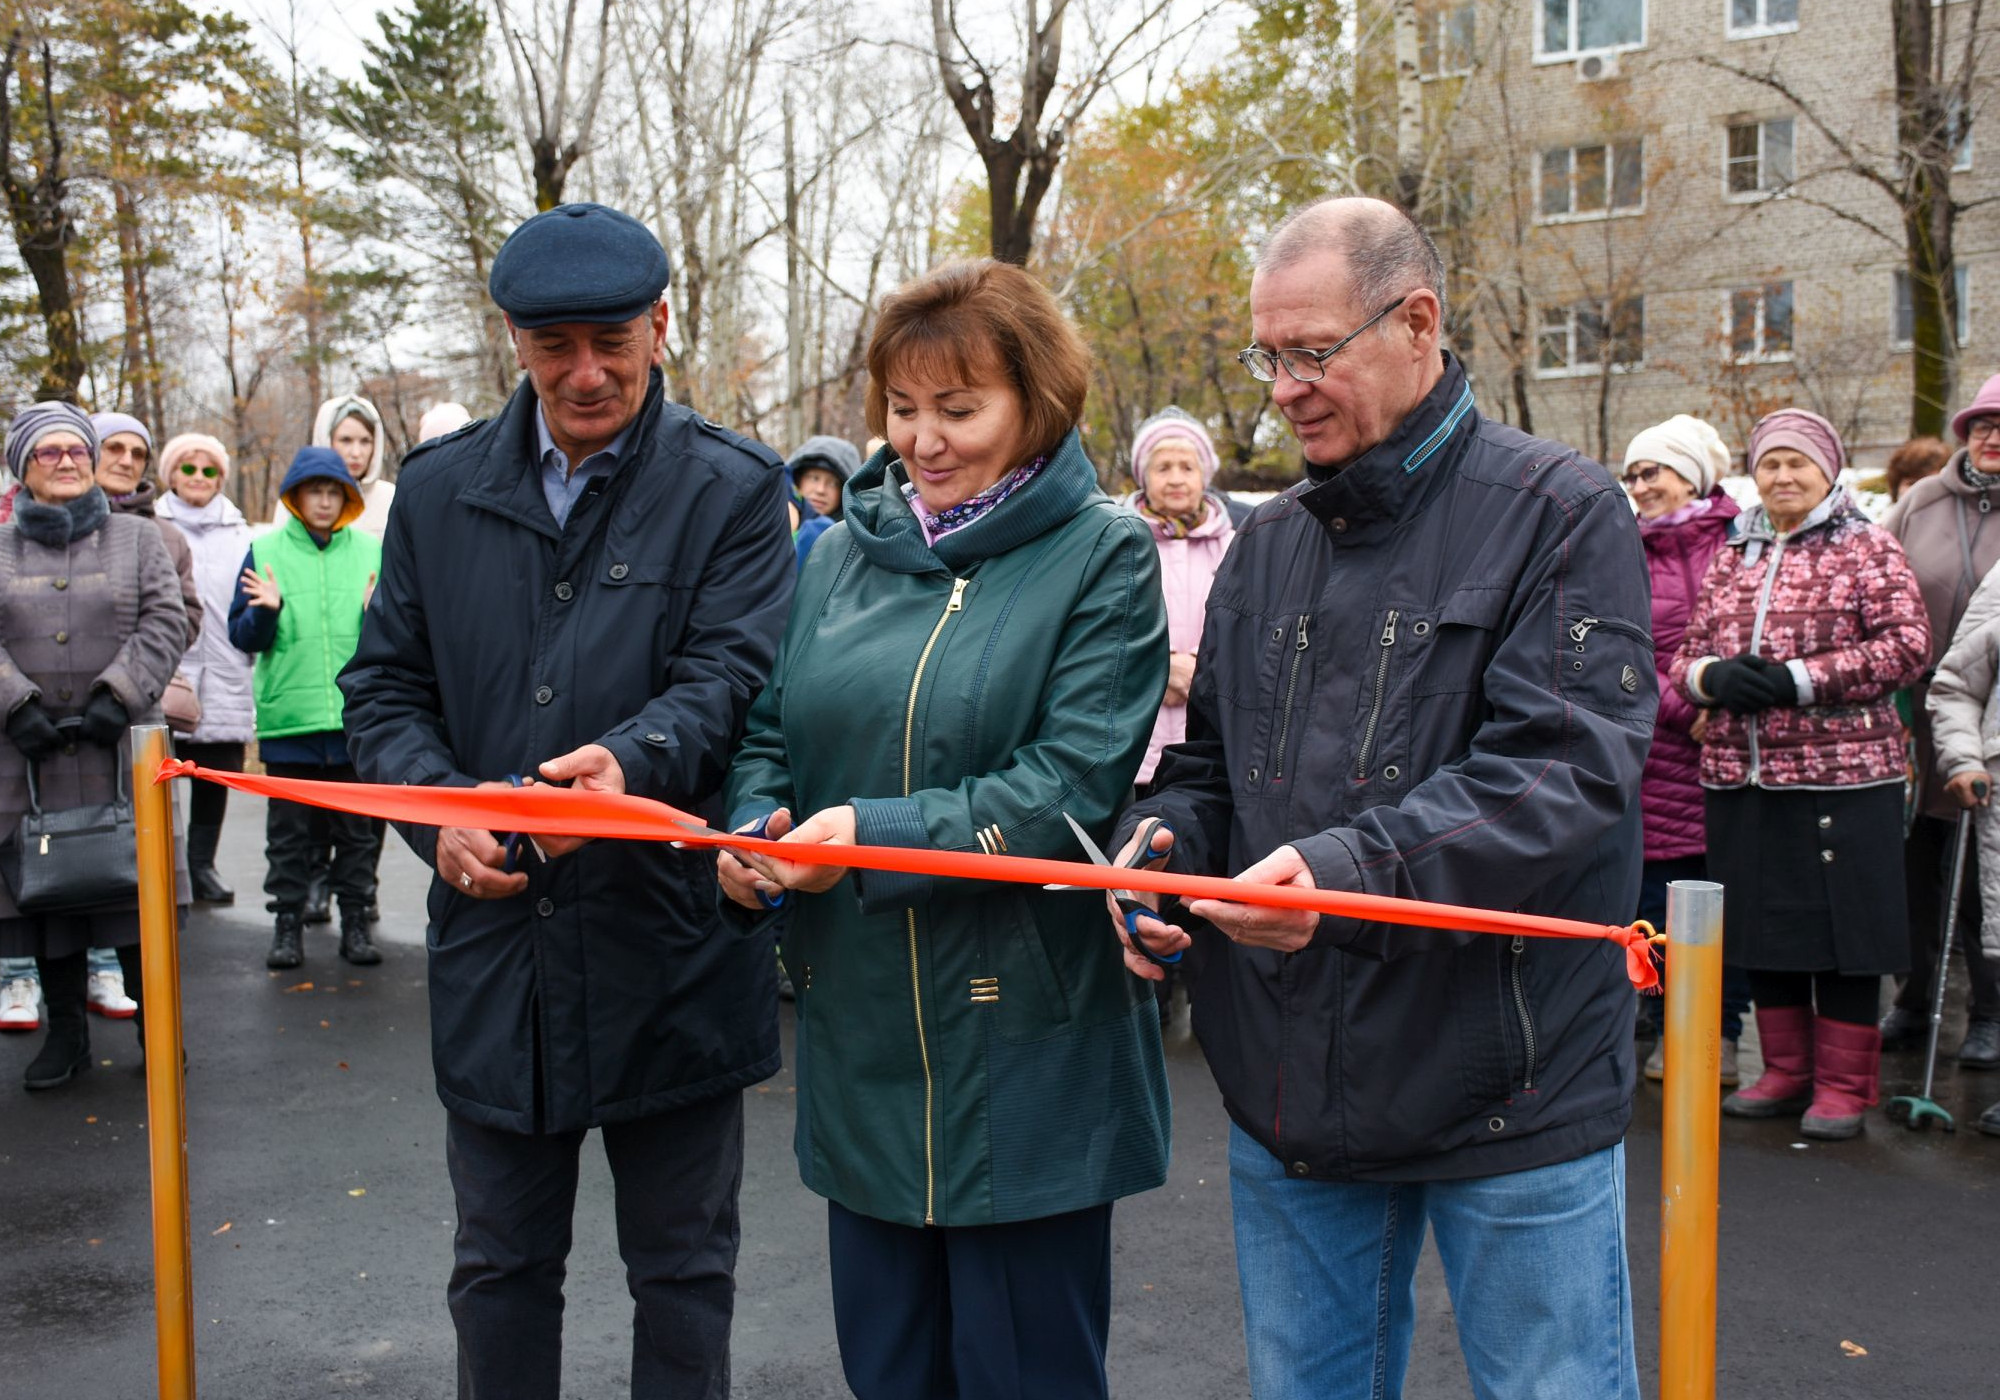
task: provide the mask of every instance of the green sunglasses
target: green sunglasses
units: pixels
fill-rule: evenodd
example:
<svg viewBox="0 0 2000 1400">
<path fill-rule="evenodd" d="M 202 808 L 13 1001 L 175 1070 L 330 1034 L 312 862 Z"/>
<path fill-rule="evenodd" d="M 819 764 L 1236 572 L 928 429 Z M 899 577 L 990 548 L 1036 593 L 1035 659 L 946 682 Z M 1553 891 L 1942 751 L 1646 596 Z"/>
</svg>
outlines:
<svg viewBox="0 0 2000 1400">
<path fill-rule="evenodd" d="M 198 475 L 210 479 L 219 478 L 222 474 L 222 468 L 214 465 L 200 465 L 190 462 L 184 462 L 178 465 L 180 474 L 190 477 Z"/>
</svg>

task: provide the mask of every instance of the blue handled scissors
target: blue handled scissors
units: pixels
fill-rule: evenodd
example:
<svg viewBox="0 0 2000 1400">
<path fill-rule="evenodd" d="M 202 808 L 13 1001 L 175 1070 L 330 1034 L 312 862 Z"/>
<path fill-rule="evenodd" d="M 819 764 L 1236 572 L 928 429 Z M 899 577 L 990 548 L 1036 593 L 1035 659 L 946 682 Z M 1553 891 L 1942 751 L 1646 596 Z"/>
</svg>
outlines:
<svg viewBox="0 0 2000 1400">
<path fill-rule="evenodd" d="M 525 852 L 532 850 L 538 857 L 542 852 L 529 836 L 519 833 L 496 834 L 503 848 L 503 872 L 510 874 L 526 869 Z M 521 775 L 508 773 L 507 780 L 511 786 L 518 788 L 526 785 Z"/>
<path fill-rule="evenodd" d="M 770 819 L 776 813 L 771 813 L 760 819 L 756 824 L 737 833 L 726 833 L 698 822 L 677 820 L 676 824 L 692 832 L 705 836 L 726 838 L 734 836 L 768 840 Z M 760 888 L 757 893 L 760 904 L 767 910 L 776 910 L 783 907 L 785 896 L 783 890 L 776 894 L 769 894 Z M 744 856 L 744 852 L 732 852 L 740 857 Z M 682 848 L 679 843 L 671 843 L 678 849 Z M 723 849 L 733 849 L 724 845 Z"/>
<path fill-rule="evenodd" d="M 1138 934 L 1139 917 L 1160 918 L 1165 908 L 1157 913 L 1132 890 L 1118 889 L 1111 892 L 1123 916 L 1131 946 L 1156 965 L 1169 968 L 1181 961 L 1184 949 L 1169 954 L 1156 953 Z M 1157 857 L 1151 848 L 1154 837 L 1161 829 L 1172 830 L 1159 818 L 1147 818 L 1135 834 L 1136 844 L 1132 855 L 1122 868 L 1133 869 L 1141 868 Z M 1066 812 L 1064 818 L 1093 864 L 1107 868 L 1114 864 L 1077 821 Z M 1080 887 L 1061 885 L 1046 886 L 1051 890 L 1072 890 Z"/>
</svg>

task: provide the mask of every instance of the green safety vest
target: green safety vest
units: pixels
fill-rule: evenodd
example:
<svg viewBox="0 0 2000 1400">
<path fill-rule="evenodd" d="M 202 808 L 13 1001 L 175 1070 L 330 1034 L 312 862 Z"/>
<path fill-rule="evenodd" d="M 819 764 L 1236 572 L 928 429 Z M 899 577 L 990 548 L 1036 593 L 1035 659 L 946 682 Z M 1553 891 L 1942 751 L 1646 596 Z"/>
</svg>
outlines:
<svg viewBox="0 0 2000 1400">
<path fill-rule="evenodd" d="M 381 545 L 375 538 L 352 528 L 340 529 L 321 549 L 302 522 L 291 516 L 284 524 L 253 541 L 252 560 L 260 575 L 268 566 L 276 578 L 282 598 L 275 644 L 257 657 L 254 680 L 258 737 L 264 739 L 340 730 L 343 726 L 343 698 L 335 679 L 357 649 L 369 576 L 380 572 Z"/>
</svg>

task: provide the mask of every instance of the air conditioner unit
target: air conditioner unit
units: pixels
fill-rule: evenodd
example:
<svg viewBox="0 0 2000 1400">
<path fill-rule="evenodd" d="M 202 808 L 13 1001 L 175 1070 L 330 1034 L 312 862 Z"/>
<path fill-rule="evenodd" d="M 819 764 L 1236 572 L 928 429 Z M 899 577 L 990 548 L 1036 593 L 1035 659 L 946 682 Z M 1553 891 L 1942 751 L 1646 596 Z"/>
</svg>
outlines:
<svg viewBox="0 0 2000 1400">
<path fill-rule="evenodd" d="M 1577 81 L 1585 83 L 1598 82 L 1618 79 L 1621 75 L 1619 55 L 1613 53 L 1587 55 L 1577 59 L 1575 67 Z"/>
</svg>

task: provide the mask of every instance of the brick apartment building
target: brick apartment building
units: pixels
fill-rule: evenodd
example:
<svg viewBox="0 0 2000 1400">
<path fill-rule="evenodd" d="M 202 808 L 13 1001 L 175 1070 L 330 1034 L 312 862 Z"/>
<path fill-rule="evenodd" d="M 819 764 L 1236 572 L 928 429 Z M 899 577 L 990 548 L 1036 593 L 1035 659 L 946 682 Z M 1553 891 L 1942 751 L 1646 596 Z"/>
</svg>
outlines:
<svg viewBox="0 0 2000 1400">
<path fill-rule="evenodd" d="M 1884 0 L 1427 0 L 1419 13 L 1429 205 L 1452 271 L 1455 334 L 1486 412 L 1519 422 L 1524 406 L 1534 431 L 1616 460 L 1635 430 L 1681 410 L 1710 418 L 1738 448 L 1758 414 L 1789 402 L 1823 412 L 1846 432 L 1859 466 L 1877 463 L 1907 435 L 1910 391 L 1910 315 L 1897 206 L 1878 186 L 1846 170 L 1829 132 L 1884 172 L 1895 169 L 1896 126 L 1890 7 Z M 1966 211 L 1956 223 L 1962 399 L 2000 365 L 2000 204 Z M 1984 120 L 1985 101 L 2000 84 L 2000 47 L 1975 82 L 1970 121 L 1951 181 L 1959 202 L 2000 196 L 2000 123 Z M 1386 0 L 1363 4 L 1357 101 L 1393 99 L 1393 64 L 1368 59 L 1394 50 Z M 1971 5 L 1953 0 L 1936 7 L 1960 54 Z M 1776 77 L 1798 100 L 1718 65 Z M 1981 17 L 1981 51 L 2000 13 Z"/>
</svg>

